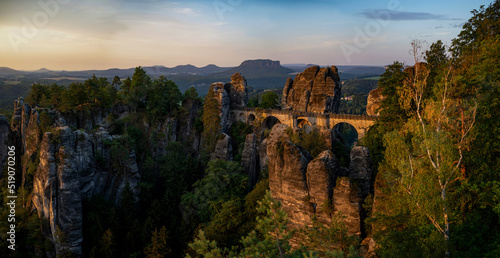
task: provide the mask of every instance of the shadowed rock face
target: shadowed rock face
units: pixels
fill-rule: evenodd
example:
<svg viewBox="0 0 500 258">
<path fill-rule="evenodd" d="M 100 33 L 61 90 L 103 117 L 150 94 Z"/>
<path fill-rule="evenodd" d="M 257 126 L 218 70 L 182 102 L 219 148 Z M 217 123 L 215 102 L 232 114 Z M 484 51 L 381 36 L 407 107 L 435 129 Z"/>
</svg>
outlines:
<svg viewBox="0 0 500 258">
<path fill-rule="evenodd" d="M 120 175 L 109 172 L 110 154 L 110 145 L 103 144 L 105 140 L 112 140 L 118 136 L 111 136 L 102 126 L 94 133 L 87 133 L 82 130 L 75 130 L 68 126 L 59 126 L 73 119 L 64 118 L 56 111 L 29 107 L 21 98 L 15 102 L 15 111 L 11 126 L 11 135 L 9 145 L 16 145 L 16 153 L 22 161 L 22 184 L 27 187 L 33 184 L 32 202 L 39 215 L 48 219 L 53 243 L 55 248 L 55 256 L 69 252 L 79 258 L 82 254 L 82 198 L 87 198 L 98 194 L 103 196 L 117 204 L 125 185 L 129 184 L 136 197 L 138 196 L 138 185 L 141 178 L 137 167 L 135 152 L 131 151 L 128 157 L 123 162 L 124 169 Z M 50 132 L 41 133 L 40 119 L 44 115 L 52 116 L 54 123 Z M 81 120 L 81 125 L 93 124 L 100 119 L 98 115 L 90 121 Z M 96 153 L 100 154 L 103 160 L 101 165 L 97 167 L 96 158 Z M 2 123 L 0 116 L 0 138 L 3 134 Z M 27 173 L 28 168 L 34 168 L 34 172 Z M 62 233 L 65 240 L 59 241 Z M 73 114 L 78 120 L 78 114 Z"/>
<path fill-rule="evenodd" d="M 241 165 L 249 177 L 249 185 L 252 189 L 255 184 L 256 184 L 260 170 L 259 153 L 259 148 L 257 144 L 257 138 L 255 134 L 248 134 L 245 140 L 244 147 L 241 160 Z"/>
<path fill-rule="evenodd" d="M 325 113 L 338 113 L 339 109 L 341 94 L 341 88 L 340 79 L 338 74 L 338 70 L 335 66 L 322 68 L 315 66 L 311 66 L 295 77 L 295 80 L 288 78 L 283 89 L 282 108 L 288 110 L 303 111 Z"/>
<path fill-rule="evenodd" d="M 350 157 L 351 161 L 349 167 L 349 178 L 356 180 L 359 184 L 360 189 L 362 196 L 367 196 L 371 191 L 370 186 L 373 173 L 373 166 L 369 150 L 368 148 L 361 146 L 356 146 L 351 150 Z"/>
<path fill-rule="evenodd" d="M 220 159 L 228 161 L 232 160 L 232 151 L 231 138 L 228 134 L 222 133 L 218 138 L 215 149 L 213 155 L 214 159 Z"/>
<path fill-rule="evenodd" d="M 307 165 L 307 184 L 309 189 L 310 199 L 312 203 L 314 203 L 315 212 L 317 215 L 320 222 L 329 223 L 331 219 L 331 215 L 329 209 L 332 205 L 333 191 L 340 167 L 338 160 L 330 150 L 325 150 Z"/>
<path fill-rule="evenodd" d="M 236 73 L 231 76 L 231 82 L 224 84 L 221 82 L 212 83 L 209 89 L 214 91 L 218 102 L 219 102 L 221 110 L 220 111 L 220 115 L 221 121 L 220 121 L 222 132 L 227 133 L 231 124 L 229 117 L 229 109 L 235 109 L 242 108 L 246 106 L 248 99 L 247 81 L 240 73 Z"/>
</svg>

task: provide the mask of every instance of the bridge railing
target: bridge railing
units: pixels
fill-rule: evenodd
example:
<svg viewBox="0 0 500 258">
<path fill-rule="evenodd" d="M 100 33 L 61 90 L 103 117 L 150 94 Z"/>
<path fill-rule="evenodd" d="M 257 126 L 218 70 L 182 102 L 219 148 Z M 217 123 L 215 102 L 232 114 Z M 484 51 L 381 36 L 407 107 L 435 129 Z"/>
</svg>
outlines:
<svg viewBox="0 0 500 258">
<path fill-rule="evenodd" d="M 260 112 L 268 114 L 280 114 L 297 116 L 301 116 L 328 117 L 335 119 L 342 119 L 363 120 L 376 120 L 379 116 L 360 115 L 350 114 L 336 114 L 330 113 L 312 112 L 308 112 L 293 110 L 285 110 L 267 109 L 255 108 L 246 107 L 239 109 L 235 109 L 238 110 L 254 112 Z"/>
</svg>

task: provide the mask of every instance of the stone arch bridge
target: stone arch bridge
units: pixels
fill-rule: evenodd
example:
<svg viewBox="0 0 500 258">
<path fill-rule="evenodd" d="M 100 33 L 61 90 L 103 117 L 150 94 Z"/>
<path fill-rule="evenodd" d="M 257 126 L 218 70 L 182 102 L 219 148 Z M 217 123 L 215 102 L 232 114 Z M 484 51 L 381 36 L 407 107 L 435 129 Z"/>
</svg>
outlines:
<svg viewBox="0 0 500 258">
<path fill-rule="evenodd" d="M 231 122 L 239 121 L 247 123 L 251 123 L 255 120 L 261 121 L 261 126 L 265 126 L 269 122 L 286 124 L 291 127 L 301 127 L 307 124 L 316 126 L 327 129 L 333 129 L 338 123 L 346 123 L 351 125 L 357 130 L 359 140 L 365 135 L 368 128 L 374 124 L 378 116 L 357 115 L 343 114 L 327 114 L 312 112 L 290 111 L 265 109 L 244 108 L 240 109 L 231 109 L 229 112 Z"/>
</svg>

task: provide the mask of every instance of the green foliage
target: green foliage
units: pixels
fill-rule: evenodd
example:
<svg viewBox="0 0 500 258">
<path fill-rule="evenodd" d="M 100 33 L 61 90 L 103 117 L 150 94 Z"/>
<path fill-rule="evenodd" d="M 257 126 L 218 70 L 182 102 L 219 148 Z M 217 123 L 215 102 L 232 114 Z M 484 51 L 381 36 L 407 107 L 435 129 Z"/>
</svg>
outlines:
<svg viewBox="0 0 500 258">
<path fill-rule="evenodd" d="M 145 250 L 145 255 L 149 258 L 158 258 L 167 257 L 167 256 L 170 252 L 167 245 L 167 235 L 166 228 L 164 225 L 159 232 L 156 228 L 152 235 L 151 240 L 151 244 L 148 245 Z"/>
<path fill-rule="evenodd" d="M 46 85 L 36 83 L 32 85 L 27 97 L 26 97 L 25 101 L 31 105 L 34 105 L 40 103 L 41 103 L 42 99 L 45 99 L 49 98 L 49 87 Z"/>
<path fill-rule="evenodd" d="M 118 140 L 114 140 L 112 143 L 110 151 L 111 160 L 110 158 L 111 167 L 114 173 L 124 174 L 126 173 L 127 165 L 127 161 L 129 157 L 129 150 Z"/>
<path fill-rule="evenodd" d="M 212 152 L 215 148 L 216 141 L 220 130 L 220 105 L 216 97 L 214 90 L 210 89 L 204 100 L 203 113 L 202 117 L 203 125 L 203 137 L 205 140 L 205 151 Z"/>
<path fill-rule="evenodd" d="M 233 149 L 233 153 L 234 161 L 240 161 L 241 159 L 242 154 L 245 141 L 248 134 L 252 133 L 252 126 L 240 121 L 235 121 L 231 126 L 229 130 L 229 134 L 231 137 L 231 142 Z"/>
<path fill-rule="evenodd" d="M 337 214 L 331 218 L 333 219 L 330 224 L 326 225 L 318 221 L 316 217 L 313 218 L 311 227 L 306 226 L 299 231 L 303 237 L 302 248 L 306 250 L 314 250 L 319 257 L 335 257 L 340 254 L 343 257 L 342 253 L 351 253 L 356 257 L 361 257 L 355 250 L 360 248 L 358 246 L 359 240 L 357 236 L 349 235 L 347 227 L 344 223 L 343 217 L 341 214 Z"/>
<path fill-rule="evenodd" d="M 64 112 L 71 110 L 89 110 L 94 106 L 108 108 L 118 99 L 116 89 L 111 85 L 109 83 L 106 78 L 100 77 L 94 76 L 83 82 L 74 82 L 70 84 L 68 88 L 55 84 L 49 85 L 51 86 L 40 84 L 33 84 L 27 97 L 26 100 L 30 105 L 37 105 L 48 108 L 54 108 Z"/>
<path fill-rule="evenodd" d="M 305 149 L 314 157 L 318 156 L 323 151 L 328 149 L 326 143 L 324 136 L 320 132 L 318 128 L 314 127 L 308 128 L 302 128 L 299 132 L 295 132 L 290 128 L 286 131 L 290 138 L 293 143 L 302 147 Z"/>
<path fill-rule="evenodd" d="M 219 160 L 211 160 L 208 164 L 204 178 L 193 184 L 194 190 L 191 192 L 187 193 L 182 196 L 182 203 L 189 206 L 197 212 L 200 221 L 208 221 L 212 214 L 212 205 L 217 203 L 219 201 L 227 201 L 236 196 L 243 196 L 247 186 L 247 176 L 239 172 L 241 167 L 238 163 L 234 162 Z"/>
<path fill-rule="evenodd" d="M 478 10 L 475 9 L 471 12 L 473 15 L 463 26 L 461 31 L 457 38 L 453 39 L 451 50 L 454 57 L 461 57 L 462 61 L 467 61 L 463 57 L 466 55 L 472 54 L 483 41 L 495 36 L 500 35 L 500 2 L 497 0 L 493 2 L 485 9 L 483 4 Z"/>
<path fill-rule="evenodd" d="M 48 112 L 44 111 L 40 114 L 39 120 L 40 118 L 40 123 L 39 125 L 42 132 L 42 133 L 50 131 L 50 129 L 53 125 L 54 124 L 54 120 L 53 118 Z"/>
<path fill-rule="evenodd" d="M 281 203 L 272 198 L 270 192 L 268 191 L 263 199 L 260 203 L 257 209 L 263 215 L 258 217 L 257 220 L 256 230 L 251 232 L 250 234 L 242 239 L 243 249 L 240 255 L 245 256 L 251 256 L 260 255 L 268 257 L 276 257 L 285 255 L 291 251 L 289 241 L 295 231 L 289 230 L 287 225 L 289 221 L 288 217 L 284 210 L 281 207 Z"/>
<path fill-rule="evenodd" d="M 340 103 L 340 113 L 345 114 L 351 114 L 366 115 L 366 109 L 368 93 L 377 87 L 377 80 L 361 79 L 353 79 L 349 80 L 343 81 L 342 88 L 342 97 L 352 97 L 352 100 L 347 100 L 343 99 Z"/>
<path fill-rule="evenodd" d="M 425 59 L 428 64 L 433 68 L 437 68 L 443 65 L 447 62 L 448 59 L 446 53 L 446 49 L 442 41 L 440 40 L 439 40 L 434 43 L 432 43 L 429 50 L 425 51 Z"/>
<path fill-rule="evenodd" d="M 191 87 L 185 91 L 183 96 L 183 100 L 186 101 L 201 101 L 201 100 L 195 87 Z"/>
<path fill-rule="evenodd" d="M 247 104 L 247 107 L 251 107 L 256 108 L 254 107 L 259 107 L 259 99 L 258 95 L 253 95 L 255 96 L 252 96 L 249 100 Z"/>
<path fill-rule="evenodd" d="M 126 98 L 128 101 L 128 103 L 134 107 L 143 107 L 145 101 L 147 89 L 149 88 L 151 83 L 151 79 L 146 73 L 146 71 L 140 67 L 136 67 L 133 76 L 131 80 L 130 85 L 126 85 L 125 87 L 129 87 L 127 92 L 126 90 Z"/>
<path fill-rule="evenodd" d="M 150 121 L 160 121 L 161 118 L 163 118 L 172 112 L 179 109 L 179 103 L 181 102 L 182 96 L 176 84 L 172 81 L 167 79 L 163 75 L 159 78 L 154 80 L 151 85 L 146 94 L 147 96 L 146 107 Z"/>
<path fill-rule="evenodd" d="M 262 96 L 262 100 L 259 106 L 265 109 L 274 109 L 278 107 L 279 105 L 279 101 L 278 103 L 279 98 L 278 94 L 277 94 L 273 91 L 267 91 L 269 92 L 265 92 Z"/>
</svg>

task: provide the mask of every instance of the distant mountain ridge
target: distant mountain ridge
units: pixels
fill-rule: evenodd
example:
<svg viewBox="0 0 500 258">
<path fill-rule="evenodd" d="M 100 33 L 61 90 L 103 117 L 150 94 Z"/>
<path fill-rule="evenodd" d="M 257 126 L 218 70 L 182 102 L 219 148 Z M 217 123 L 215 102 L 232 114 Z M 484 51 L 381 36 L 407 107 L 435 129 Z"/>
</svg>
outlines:
<svg viewBox="0 0 500 258">
<path fill-rule="evenodd" d="M 95 69 L 91 70 L 61 71 L 54 71 L 44 68 L 34 71 L 22 71 L 13 69 L 6 67 L 0 67 L 0 76 L 24 75 L 25 74 L 41 75 L 53 77 L 53 76 L 60 77 L 89 77 L 94 74 L 99 77 L 112 77 L 117 76 L 125 78 L 129 76 L 131 77 L 134 72 L 135 68 L 128 68 L 122 69 L 118 68 L 114 68 L 103 70 L 99 70 Z M 178 74 L 195 75 L 206 75 L 225 71 L 233 67 L 220 67 L 212 64 L 202 67 L 198 67 L 189 64 L 187 65 L 179 65 L 171 68 L 159 65 L 155 66 L 146 66 L 142 67 L 149 75 L 154 76 Z"/>
<path fill-rule="evenodd" d="M 154 77 L 165 75 L 175 75 L 198 76 L 211 75 L 219 77 L 223 76 L 226 77 L 238 72 L 246 77 L 260 77 L 283 76 L 301 72 L 308 67 L 315 65 L 311 64 L 287 64 L 281 65 L 280 61 L 273 61 L 269 59 L 258 59 L 254 60 L 246 60 L 236 67 L 220 67 L 214 64 L 210 64 L 203 67 L 198 67 L 190 64 L 171 67 L 166 67 L 162 65 L 146 66 L 141 67 L 149 74 Z M 97 77 L 106 77 L 111 78 L 118 75 L 122 79 L 133 75 L 135 68 L 114 68 L 103 70 L 91 69 L 93 70 L 61 71 L 55 71 L 44 68 L 39 69 L 35 71 L 23 71 L 17 70 L 7 67 L 0 67 L 0 77 L 22 75 L 29 75 L 47 77 L 73 77 L 88 78 L 95 74 Z M 381 75 L 385 70 L 383 66 L 378 66 L 336 65 L 340 73 L 346 75 L 366 75 L 370 74 L 375 75 Z"/>
</svg>

